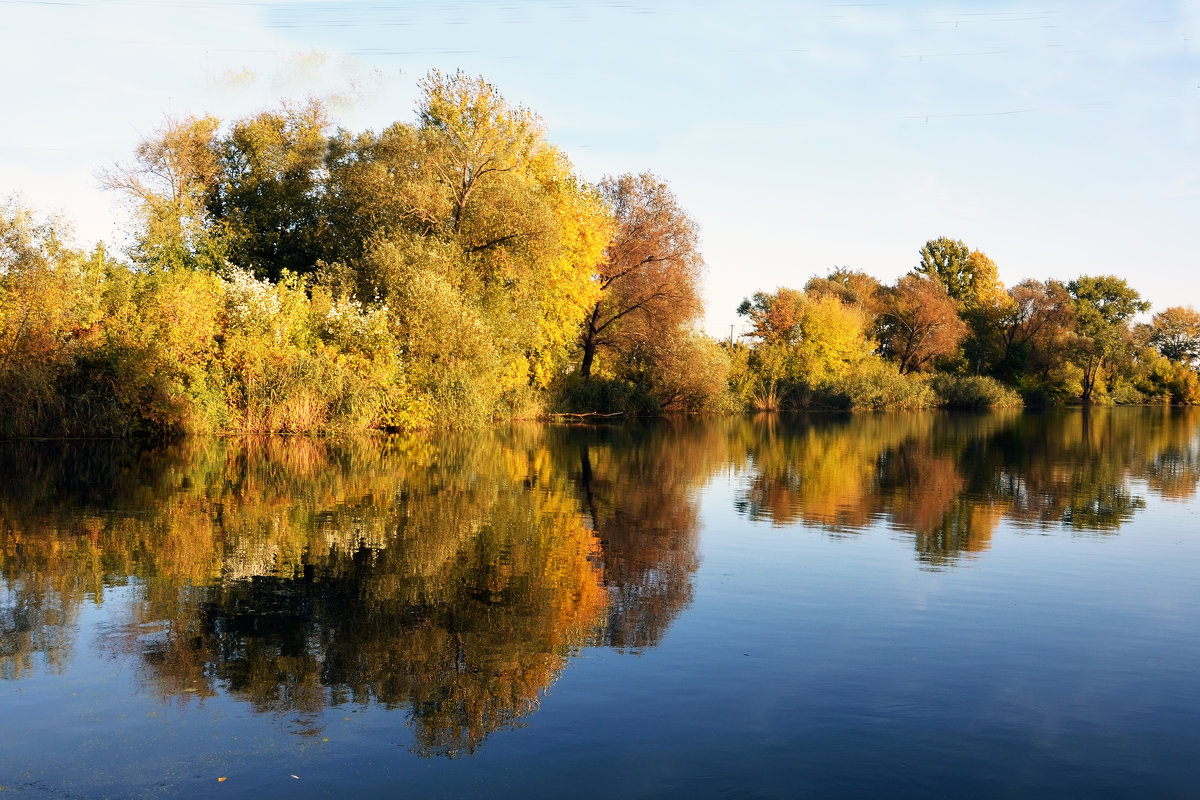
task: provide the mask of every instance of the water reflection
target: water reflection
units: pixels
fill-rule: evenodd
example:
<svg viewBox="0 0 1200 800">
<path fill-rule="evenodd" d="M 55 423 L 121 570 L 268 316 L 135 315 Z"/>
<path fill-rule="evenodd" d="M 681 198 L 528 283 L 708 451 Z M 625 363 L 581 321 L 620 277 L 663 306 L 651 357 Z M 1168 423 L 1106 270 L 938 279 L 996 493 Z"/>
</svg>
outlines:
<svg viewBox="0 0 1200 800">
<path fill-rule="evenodd" d="M 596 429 L 579 438 L 577 461 L 567 466 L 578 482 L 580 499 L 602 546 L 608 599 L 606 621 L 600 640 L 607 646 L 634 651 L 658 644 L 667 627 L 692 598 L 692 575 L 699 566 L 699 492 L 712 475 L 732 461 L 731 430 L 737 426 L 729 421 L 681 421 L 638 428 L 620 427 Z"/>
<path fill-rule="evenodd" d="M 539 428 L 492 433 L 333 444 L 305 439 L 198 441 L 136 457 L 112 446 L 20 445 L 6 448 L 3 469 L 11 478 L 0 492 L 0 674 L 16 680 L 38 665 L 55 670 L 70 659 L 79 609 L 88 601 L 101 606 L 114 587 L 125 586 L 136 599 L 103 640 L 112 656 L 134 656 L 145 688 L 169 702 L 198 702 L 223 691 L 262 711 L 287 715 L 296 733 L 319 735 L 323 708 L 343 704 L 378 704 L 407 711 L 417 753 L 451 755 L 471 752 L 494 730 L 514 725 L 531 712 L 577 648 L 602 641 L 633 648 L 653 644 L 688 600 L 697 559 L 697 521 L 691 489 L 707 480 L 702 463 L 716 464 L 715 456 L 675 463 L 672 448 L 688 459 L 711 444 L 711 432 L 670 436 L 671 425 L 645 438 L 630 430 L 627 439 L 600 431 Z M 637 494 L 640 465 L 672 479 Z"/>
<path fill-rule="evenodd" d="M 916 415 L 769 417 L 752 420 L 744 434 L 751 466 L 736 506 L 752 519 L 819 527 L 835 534 L 856 534 L 880 519 L 894 529 L 912 534 L 918 560 L 936 566 L 953 563 L 958 557 L 987 550 L 1001 519 L 1023 527 L 1105 533 L 1115 531 L 1146 505 L 1145 492 L 1170 500 L 1191 497 L 1200 481 L 1200 433 L 1193 409 L 1098 409 L 1041 415 L 1013 413 L 973 416 L 934 414 Z"/>
<path fill-rule="evenodd" d="M 1038 530 L 1111 533 L 1146 506 L 1147 498 L 1190 499 L 1200 483 L 1200 427 L 1193 411 L 1115 409 L 1052 415 L 908 415 L 775 417 L 604 428 L 534 427 L 497 432 L 333 443 L 306 439 L 199 440 L 140 454 L 113 444 L 8 444 L 0 453 L 0 677 L 9 680 L 65 669 L 78 645 L 81 610 L 105 607 L 104 652 L 135 664 L 142 689 L 169 703 L 201 703 L 221 693 L 284 719 L 298 735 L 319 736 L 328 707 L 357 704 L 396 708 L 409 716 L 417 753 L 451 755 L 473 752 L 492 731 L 521 724 L 580 647 L 598 645 L 636 652 L 657 645 L 691 599 L 700 557 L 700 496 L 706 485 L 722 470 L 735 477 L 737 510 L 752 519 L 852 536 L 880 523 L 911 537 L 918 562 L 939 568 L 987 550 L 1001 521 Z"/>
</svg>

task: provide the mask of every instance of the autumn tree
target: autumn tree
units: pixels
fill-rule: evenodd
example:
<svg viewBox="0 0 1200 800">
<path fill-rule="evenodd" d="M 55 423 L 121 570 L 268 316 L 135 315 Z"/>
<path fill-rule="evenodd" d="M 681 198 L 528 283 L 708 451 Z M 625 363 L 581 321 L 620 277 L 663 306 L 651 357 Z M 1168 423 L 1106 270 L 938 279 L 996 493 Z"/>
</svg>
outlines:
<svg viewBox="0 0 1200 800">
<path fill-rule="evenodd" d="M 457 232 L 464 221 L 472 196 L 488 176 L 523 170 L 545 146 L 541 121 L 528 109 L 508 103 L 493 86 L 480 76 L 469 76 L 461 71 L 449 75 L 433 69 L 421 80 L 422 99 L 419 110 L 420 135 L 435 156 L 431 163 L 433 174 L 447 193 L 450 204 L 448 222 L 451 232 Z"/>
<path fill-rule="evenodd" d="M 763 345 L 785 344 L 794 345 L 799 342 L 803 334 L 802 323 L 808 298 L 804 292 L 781 286 L 773 293 L 757 292 L 750 298 L 744 299 L 737 309 L 738 314 L 747 318 L 752 327 L 749 335 Z"/>
<path fill-rule="evenodd" d="M 748 359 L 750 403 L 758 410 L 777 410 L 786 397 L 800 380 L 800 370 L 795 347 L 802 337 L 802 323 L 808 298 L 802 292 L 782 286 L 773 293 L 757 292 L 751 298 L 743 299 L 736 312 L 750 321 L 752 327 L 749 336 L 756 341 Z"/>
<path fill-rule="evenodd" d="M 394 123 L 378 135 L 340 132 L 330 140 L 328 190 L 325 205 L 337 245 L 317 276 L 335 292 L 377 297 L 388 306 L 414 388 L 457 424 L 486 421 L 498 413 L 522 413 L 521 404 L 562 372 L 584 317 L 600 295 L 592 276 L 612 233 L 611 215 L 598 190 L 579 179 L 566 155 L 545 140 L 541 121 L 531 112 L 504 99 L 495 87 L 478 77 L 432 71 L 423 82 L 417 124 Z"/>
<path fill-rule="evenodd" d="M 958 313 L 970 329 L 962 344 L 966 361 L 965 368 L 976 374 L 993 371 L 1001 356 L 1003 345 L 998 333 L 1001 319 L 1009 312 L 1011 302 L 999 280 L 996 264 L 982 251 L 970 249 L 960 240 L 942 237 L 926 242 L 919 252 L 920 261 L 914 271 L 938 279 L 958 305 Z"/>
<path fill-rule="evenodd" d="M 69 225 L 57 217 L 42 218 L 16 200 L 0 201 L 0 409 L 0 436 L 71 435 L 89 432 L 78 423 L 97 412 L 82 406 L 69 378 L 80 363 L 102 342 L 98 325 L 104 317 L 103 299 L 108 271 L 114 264 L 101 245 L 89 255 L 71 245 Z M 114 395 L 114 386 L 108 385 L 106 395 Z"/>
<path fill-rule="evenodd" d="M 994 374 L 1003 357 L 1004 346 L 1002 334 L 1003 322 L 1012 310 L 1013 302 L 999 279 L 996 265 L 983 251 L 975 250 L 968 257 L 970 280 L 966 293 L 960 300 L 959 315 L 969 327 L 969 333 L 963 343 L 963 348 L 967 369 L 977 375 L 985 373 Z"/>
<path fill-rule="evenodd" d="M 884 354 L 896 362 L 901 374 L 928 369 L 935 358 L 952 354 L 969 331 L 967 326 L 958 316 L 956 303 L 938 279 L 917 273 L 911 273 L 901 277 L 885 294 L 880 319 L 880 340 Z"/>
<path fill-rule="evenodd" d="M 1166 358 L 1174 362 L 1194 366 L 1200 358 L 1200 313 L 1190 306 L 1185 307 L 1175 306 L 1153 315 L 1150 325 L 1149 342 Z"/>
<path fill-rule="evenodd" d="M 847 267 L 836 267 L 824 278 L 814 277 L 805 284 L 804 291 L 811 297 L 833 295 L 845 304 L 860 307 L 873 318 L 879 311 L 879 301 L 882 285 L 875 277 L 859 270 L 852 270 Z"/>
<path fill-rule="evenodd" d="M 873 353 L 874 343 L 868 335 L 869 316 L 862 308 L 844 303 L 833 297 L 810 298 L 803 322 L 804 335 L 798 347 L 801 364 L 809 383 L 814 386 L 824 386 L 844 380 Z"/>
<path fill-rule="evenodd" d="M 324 212 L 337 242 L 327 261 L 322 279 L 328 284 L 335 275 L 344 286 L 338 287 L 363 294 L 374 293 L 378 277 L 362 271 L 361 259 L 373 239 L 381 237 L 393 238 L 406 230 L 425 237 L 433 234 L 449 216 L 449 202 L 434 178 L 433 167 L 417 127 L 405 122 L 394 122 L 378 133 L 371 131 L 355 133 L 340 128 L 329 138 L 326 165 L 329 173 L 324 198 Z M 327 268 L 334 264 L 338 267 L 331 271 Z"/>
<path fill-rule="evenodd" d="M 699 331 L 684 330 L 664 337 L 643 339 L 627 354 L 622 374 L 647 393 L 663 411 L 697 412 L 723 410 L 731 364 L 725 345 Z"/>
<path fill-rule="evenodd" d="M 433 70 L 422 79 L 416 124 L 396 122 L 377 134 L 340 131 L 330 139 L 328 155 L 329 181 L 328 213 L 339 229 L 354 230 L 338 254 L 344 257 L 374 235 L 393 236 L 402 231 L 458 244 L 484 278 L 504 273 L 500 261 L 527 254 L 528 245 L 552 233 L 541 193 L 548 183 L 570 175 L 569 162 L 545 140 L 541 119 L 527 109 L 510 103 L 483 77 Z"/>
<path fill-rule="evenodd" d="M 759 292 L 739 306 L 738 313 L 748 318 L 752 325 L 750 336 L 758 341 L 750 357 L 750 368 L 758 378 L 756 393 L 761 407 L 771 407 L 782 383 L 786 392 L 796 388 L 824 389 L 843 380 L 872 354 L 874 345 L 868 335 L 869 317 L 863 307 L 843 302 L 838 293 L 812 295 L 781 287 L 774 293 Z"/>
<path fill-rule="evenodd" d="M 1195 369 L 1200 357 L 1200 316 L 1193 308 L 1176 306 L 1155 314 L 1150 323 L 1137 324 L 1133 329 L 1134 359 L 1130 377 L 1139 391 L 1149 398 L 1163 399 L 1175 404 L 1192 405 L 1200 403 L 1200 376 Z"/>
<path fill-rule="evenodd" d="M 1044 282 L 1032 279 L 1028 279 L 1011 288 L 1008 293 L 1011 300 L 1007 313 L 1001 322 L 1003 343 L 1002 363 L 1008 375 L 1023 374 L 1039 360 L 1042 367 L 1046 367 L 1048 351 L 1065 349 L 1065 339 L 1070 336 L 1074 326 L 1074 313 L 1071 299 L 1064 283 L 1052 280 Z"/>
<path fill-rule="evenodd" d="M 612 209 L 616 230 L 595 270 L 601 297 L 592 305 L 584 321 L 580 341 L 582 353 L 580 373 L 586 380 L 592 373 L 594 359 L 601 350 L 620 358 L 640 341 L 672 335 L 695 320 L 701 312 L 700 280 L 703 263 L 699 250 L 696 225 L 679 204 L 667 184 L 651 173 L 606 178 L 600 185 L 601 193 Z"/>
</svg>

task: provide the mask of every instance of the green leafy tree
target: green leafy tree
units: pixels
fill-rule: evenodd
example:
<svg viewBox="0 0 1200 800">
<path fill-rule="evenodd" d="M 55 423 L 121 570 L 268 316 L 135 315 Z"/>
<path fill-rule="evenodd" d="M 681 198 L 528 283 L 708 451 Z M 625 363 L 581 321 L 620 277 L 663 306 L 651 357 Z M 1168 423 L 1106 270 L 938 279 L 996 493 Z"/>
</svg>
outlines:
<svg viewBox="0 0 1200 800">
<path fill-rule="evenodd" d="M 219 120 L 213 116 L 168 118 L 155 134 L 138 144 L 132 164 L 117 165 L 101 174 L 102 187 L 120 192 L 134 203 L 139 225 L 131 255 L 136 263 L 150 269 L 196 268 L 214 271 L 222 266 L 228 254 L 222 227 L 214 223 L 206 205 L 215 197 L 221 174 L 218 133 Z"/>
<path fill-rule="evenodd" d="M 219 142 L 220 180 L 215 192 L 208 197 L 208 211 L 213 220 L 225 226 L 229 239 L 229 260 L 236 266 L 277 282 L 285 272 L 308 274 L 316 270 L 318 262 L 329 258 L 329 229 L 323 214 L 322 201 L 326 170 L 328 120 L 325 108 L 315 99 L 303 104 L 284 103 L 279 111 L 269 111 L 235 122 L 230 133 Z"/>
<path fill-rule="evenodd" d="M 919 252 L 920 260 L 914 271 L 937 279 L 941 282 L 949 296 L 960 302 L 966 301 L 972 293 L 975 270 L 980 262 L 972 262 L 971 250 L 960 240 L 941 237 L 926 242 Z"/>
<path fill-rule="evenodd" d="M 1082 276 L 1069 282 L 1066 288 L 1073 301 L 1078 339 L 1077 359 L 1083 371 L 1081 401 L 1086 404 L 1093 402 L 1098 379 L 1130 349 L 1130 322 L 1135 315 L 1149 309 L 1150 305 L 1123 279 L 1113 276 Z"/>
</svg>

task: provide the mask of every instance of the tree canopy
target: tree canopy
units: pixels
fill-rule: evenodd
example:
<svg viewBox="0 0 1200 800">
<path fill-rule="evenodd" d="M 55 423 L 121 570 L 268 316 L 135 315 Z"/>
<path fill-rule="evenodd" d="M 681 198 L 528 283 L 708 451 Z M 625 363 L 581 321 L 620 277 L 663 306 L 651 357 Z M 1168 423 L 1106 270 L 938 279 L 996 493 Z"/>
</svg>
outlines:
<svg viewBox="0 0 1200 800">
<path fill-rule="evenodd" d="M 1194 365 L 1200 358 L 1200 313 L 1190 306 L 1184 307 L 1175 306 L 1155 314 L 1152 319 L 1149 341 L 1166 359 L 1183 364 Z"/>
<path fill-rule="evenodd" d="M 952 354 L 967 334 L 967 326 L 960 318 L 953 298 L 938 278 L 912 273 L 902 277 L 885 293 L 880 321 L 880 341 L 884 352 L 896 361 L 901 374 L 930 368 L 935 358 Z"/>
<path fill-rule="evenodd" d="M 1150 306 L 1123 278 L 1109 276 L 1082 276 L 1067 283 L 1067 290 L 1073 300 L 1077 337 L 1083 374 L 1081 399 L 1085 404 L 1091 401 L 1097 382 L 1103 371 L 1130 349 L 1129 323 L 1135 314 L 1148 310 Z"/>
<path fill-rule="evenodd" d="M 694 322 L 702 310 L 700 284 L 703 261 L 698 248 L 698 233 L 694 221 L 687 215 L 666 183 L 651 173 L 604 178 L 599 192 L 612 210 L 616 230 L 594 268 L 600 295 L 589 309 L 582 328 L 580 374 L 589 378 L 597 352 L 608 352 L 619 362 L 644 343 L 678 335 Z"/>
</svg>

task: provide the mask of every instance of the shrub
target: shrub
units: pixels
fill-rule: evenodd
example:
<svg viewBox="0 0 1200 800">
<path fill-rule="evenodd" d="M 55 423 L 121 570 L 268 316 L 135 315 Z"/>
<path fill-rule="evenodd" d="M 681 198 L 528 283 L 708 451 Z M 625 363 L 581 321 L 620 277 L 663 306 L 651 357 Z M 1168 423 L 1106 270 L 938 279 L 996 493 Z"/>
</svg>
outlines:
<svg viewBox="0 0 1200 800">
<path fill-rule="evenodd" d="M 688 330 L 665 333 L 654 341 L 648 341 L 635 349 L 619 373 L 651 398 L 664 411 L 689 413 L 715 411 L 728 406 L 730 359 L 722 345 L 710 337 Z"/>
<path fill-rule="evenodd" d="M 1020 394 L 991 377 L 938 374 L 932 377 L 931 386 L 938 399 L 938 405 L 948 408 L 965 409 L 1010 408 L 1023 406 L 1024 402 Z"/>
<path fill-rule="evenodd" d="M 225 325 L 220 353 L 229 414 L 228 427 L 243 432 L 307 432 L 360 429 L 383 423 L 385 414 L 393 425 L 401 419 L 423 420 L 425 413 L 404 400 L 396 342 L 390 330 L 387 308 L 365 305 L 353 299 L 332 300 L 327 292 L 317 289 L 309 301 L 302 281 L 287 277 L 278 284 L 258 280 L 245 271 L 233 270 L 225 282 Z"/>
<path fill-rule="evenodd" d="M 1143 405 L 1150 401 L 1150 398 L 1129 382 L 1125 380 L 1119 380 L 1109 389 L 1108 396 L 1110 402 L 1120 405 Z"/>
<path fill-rule="evenodd" d="M 557 412 L 571 414 L 625 414 L 633 416 L 651 416 L 659 413 L 661 409 L 654 399 L 632 382 L 617 378 L 594 376 L 585 379 L 577 373 L 571 373 L 560 380 L 553 389 L 557 400 L 554 406 Z"/>
<path fill-rule="evenodd" d="M 850 410 L 915 410 L 935 406 L 937 398 L 926 377 L 915 373 L 899 374 L 893 365 L 878 359 L 872 359 L 864 362 L 856 372 L 849 377 L 841 387 L 831 388 L 829 396 L 832 401 L 839 401 L 843 408 Z"/>
</svg>

